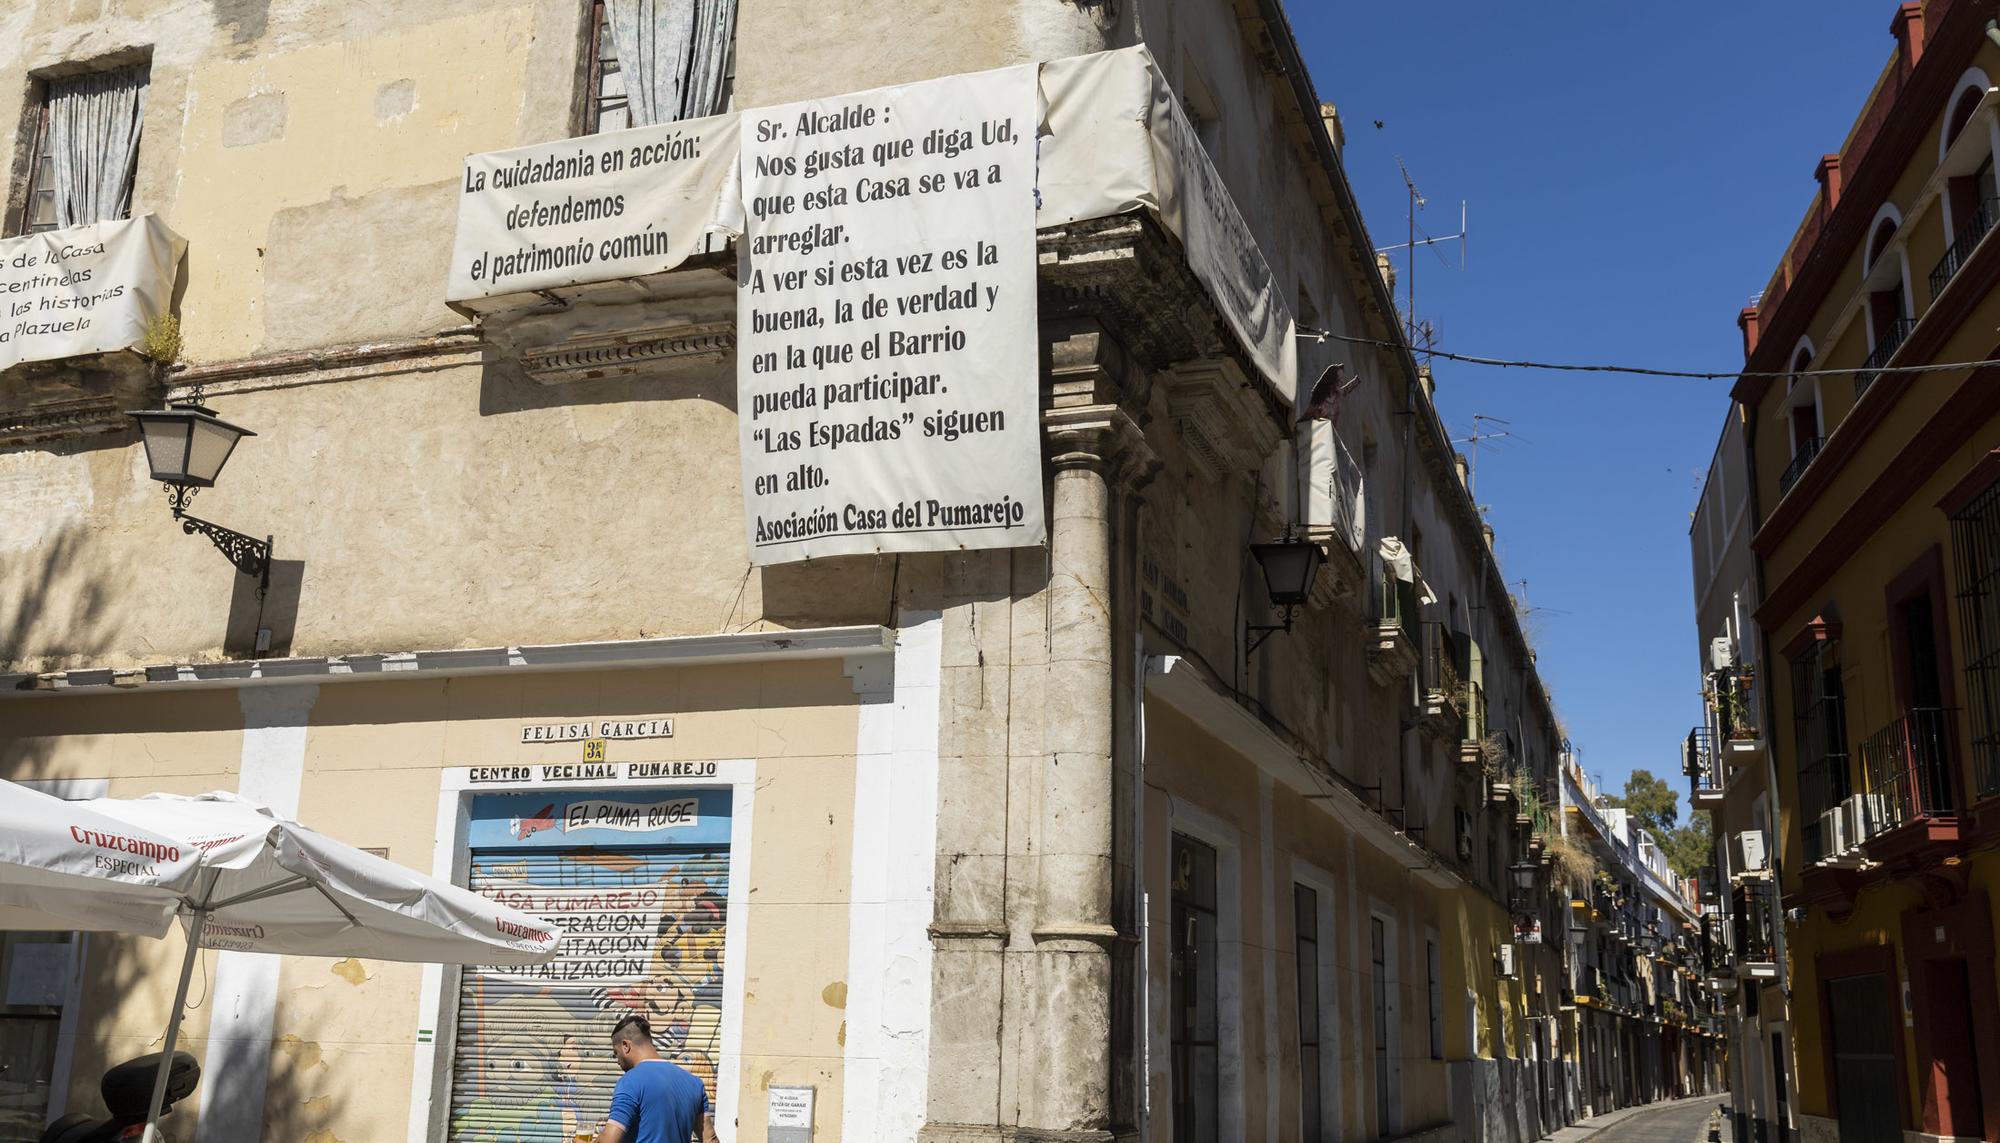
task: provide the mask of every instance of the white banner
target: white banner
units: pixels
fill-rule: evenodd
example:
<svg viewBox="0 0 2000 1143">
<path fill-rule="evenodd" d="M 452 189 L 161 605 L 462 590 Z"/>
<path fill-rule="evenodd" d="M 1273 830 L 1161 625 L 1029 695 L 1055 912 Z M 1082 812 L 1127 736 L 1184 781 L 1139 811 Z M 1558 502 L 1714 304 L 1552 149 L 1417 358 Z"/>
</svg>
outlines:
<svg viewBox="0 0 2000 1143">
<path fill-rule="evenodd" d="M 1036 68 L 1028 65 L 750 112 L 742 120 L 741 182 L 745 225 L 738 302 L 738 408 L 747 536 L 753 565 L 860 553 L 1016 547 L 1044 540 L 1036 336 L 1035 197 Z"/>
<path fill-rule="evenodd" d="M 467 156 L 446 300 L 456 302 L 670 271 L 703 246 L 734 167 L 739 143 L 738 115 L 733 114 L 562 140 L 548 144 Z"/>
<path fill-rule="evenodd" d="M 147 324 L 167 312 L 185 242 L 152 214 L 135 218 L 38 233 L 0 242 L 0 306 L 4 306 L 4 322 L 0 322 L 0 370 L 24 362 L 54 360 L 135 348 L 144 342 Z"/>
</svg>

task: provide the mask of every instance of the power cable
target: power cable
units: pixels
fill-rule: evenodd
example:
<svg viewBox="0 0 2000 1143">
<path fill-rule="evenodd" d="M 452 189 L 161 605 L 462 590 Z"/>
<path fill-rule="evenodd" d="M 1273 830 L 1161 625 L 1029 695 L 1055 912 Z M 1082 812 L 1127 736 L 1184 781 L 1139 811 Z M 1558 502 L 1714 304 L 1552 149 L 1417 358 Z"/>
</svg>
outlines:
<svg viewBox="0 0 2000 1143">
<path fill-rule="evenodd" d="M 1558 363 L 1485 357 L 1410 346 L 1402 341 L 1359 337 L 1301 326 L 1298 336 L 1392 349 L 1408 348 L 1411 352 L 1473 365 L 1569 372 L 1612 373 L 1678 379 L 1718 380 L 1744 378 L 1790 379 L 1803 377 L 1931 373 L 2000 366 L 2000 359 L 1898 366 L 1837 368 L 1772 372 L 1747 371 L 1725 372 L 1703 372 L 1608 364 Z"/>
</svg>

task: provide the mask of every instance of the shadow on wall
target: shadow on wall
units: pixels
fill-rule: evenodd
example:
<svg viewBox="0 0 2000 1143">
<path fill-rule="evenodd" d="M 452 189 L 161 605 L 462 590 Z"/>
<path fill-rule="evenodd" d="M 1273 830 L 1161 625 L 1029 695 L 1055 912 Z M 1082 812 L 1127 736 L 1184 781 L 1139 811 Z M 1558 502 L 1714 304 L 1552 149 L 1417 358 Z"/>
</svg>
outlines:
<svg viewBox="0 0 2000 1143">
<path fill-rule="evenodd" d="M 63 529 L 31 550 L 0 555 L 0 626 L 0 671 L 14 670 L 24 661 L 89 663 L 111 647 L 114 625 L 112 614 L 117 584 L 130 573 L 126 568 L 105 565 L 102 548 L 88 544 L 85 529 L 73 526 Z"/>
<path fill-rule="evenodd" d="M 162 1049 L 183 947 L 178 935 L 159 941 L 138 937 L 92 934 L 80 993 L 84 999 L 73 1056 L 67 1112 L 98 1117 L 108 1114 L 98 1087 L 103 1072 L 112 1065 Z M 208 951 L 198 960 L 189 995 L 189 1009 L 178 1048 L 194 1054 L 203 1069 L 197 1089 L 161 1121 L 171 1143 L 196 1143 L 199 1110 L 205 1099 L 218 1107 L 244 1107 L 256 1100 L 261 1087 L 264 1110 L 261 1138 L 309 1143 L 337 1143 L 330 1129 L 339 1110 L 338 1086 L 325 1081 L 317 1045 L 273 1044 L 266 1075 L 251 1067 L 231 1066 L 228 1045 L 209 1043 L 205 1033 L 218 953 Z"/>
</svg>

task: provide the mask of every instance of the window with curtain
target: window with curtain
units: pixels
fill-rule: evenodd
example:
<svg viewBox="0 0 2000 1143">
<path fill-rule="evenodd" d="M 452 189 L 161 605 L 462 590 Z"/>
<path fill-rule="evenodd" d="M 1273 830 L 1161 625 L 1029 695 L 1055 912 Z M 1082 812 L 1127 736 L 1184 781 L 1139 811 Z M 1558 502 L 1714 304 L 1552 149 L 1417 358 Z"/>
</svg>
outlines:
<svg viewBox="0 0 2000 1143">
<path fill-rule="evenodd" d="M 128 217 L 148 86 L 149 67 L 143 65 L 50 78 L 36 122 L 22 230 L 32 233 Z"/>
<path fill-rule="evenodd" d="M 734 40 L 737 0 L 593 0 L 588 25 L 590 103 L 586 112 L 585 131 L 593 133 L 716 115 L 727 109 L 734 80 Z"/>
</svg>

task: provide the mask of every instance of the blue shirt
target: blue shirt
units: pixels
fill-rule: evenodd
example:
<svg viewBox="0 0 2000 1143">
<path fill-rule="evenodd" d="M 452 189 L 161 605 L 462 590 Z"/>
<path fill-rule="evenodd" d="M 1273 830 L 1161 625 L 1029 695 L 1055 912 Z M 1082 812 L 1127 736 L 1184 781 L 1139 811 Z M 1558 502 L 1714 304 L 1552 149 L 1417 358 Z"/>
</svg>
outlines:
<svg viewBox="0 0 2000 1143">
<path fill-rule="evenodd" d="M 653 1059 L 639 1062 L 624 1074 L 614 1090 L 607 1121 L 621 1125 L 631 1143 L 690 1143 L 708 1111 L 708 1100 L 703 1083 L 685 1070 L 665 1060 Z"/>
</svg>

